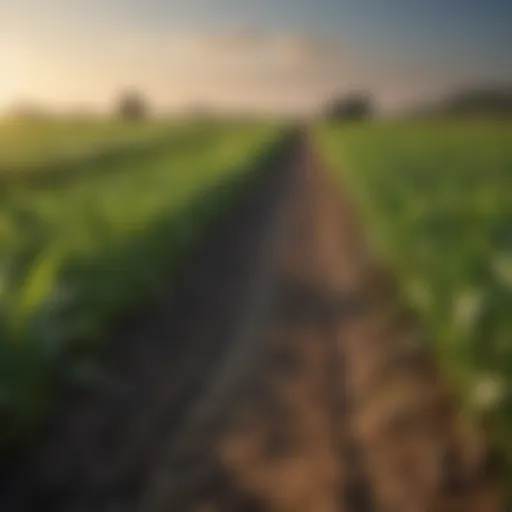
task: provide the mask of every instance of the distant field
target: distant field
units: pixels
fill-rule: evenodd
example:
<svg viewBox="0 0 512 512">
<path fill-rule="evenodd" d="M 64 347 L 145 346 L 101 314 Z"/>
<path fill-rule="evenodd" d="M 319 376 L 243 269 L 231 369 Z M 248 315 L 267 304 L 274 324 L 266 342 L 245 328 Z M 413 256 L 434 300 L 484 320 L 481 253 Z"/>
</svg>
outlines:
<svg viewBox="0 0 512 512">
<path fill-rule="evenodd" d="M 157 153 L 148 152 L 138 159 L 114 159 L 118 172 L 99 172 L 95 165 L 75 179 L 40 188 L 31 187 L 30 178 L 19 186 L 4 189 L 0 204 L 0 418 L 0 446 L 28 441 L 45 417 L 54 395 L 54 374 L 64 355 L 70 359 L 60 379 L 96 379 L 91 356 L 107 337 L 113 318 L 144 300 L 167 290 L 187 253 L 210 223 L 230 207 L 261 155 L 276 141 L 278 130 L 273 126 L 254 125 L 234 126 L 228 125 L 187 127 L 187 143 L 175 143 L 180 127 L 160 125 L 55 125 L 49 126 L 0 126 L 0 145 L 4 162 L 16 162 L 21 171 L 44 160 L 60 162 L 59 155 L 73 148 L 94 153 L 100 146 L 131 140 L 138 142 L 167 134 L 168 148 L 163 143 Z"/>
<path fill-rule="evenodd" d="M 59 121 L 54 122 L 10 120 L 0 121 L 0 171 L 4 168 L 18 168 L 23 169 L 24 166 L 39 165 L 52 160 L 65 157 L 78 156 L 103 148 L 132 142 L 136 143 L 169 133 L 172 128 L 168 123 L 133 123 L 90 121 Z"/>
<path fill-rule="evenodd" d="M 492 431 L 497 441 L 507 454 L 509 466 L 512 471 L 512 310 L 512 124 L 493 122 L 446 122 L 410 123 L 320 126 L 316 134 L 327 160 L 338 172 L 345 188 L 351 191 L 378 251 L 389 261 L 401 278 L 405 293 L 427 321 L 435 340 L 439 358 L 470 411 Z"/>
</svg>

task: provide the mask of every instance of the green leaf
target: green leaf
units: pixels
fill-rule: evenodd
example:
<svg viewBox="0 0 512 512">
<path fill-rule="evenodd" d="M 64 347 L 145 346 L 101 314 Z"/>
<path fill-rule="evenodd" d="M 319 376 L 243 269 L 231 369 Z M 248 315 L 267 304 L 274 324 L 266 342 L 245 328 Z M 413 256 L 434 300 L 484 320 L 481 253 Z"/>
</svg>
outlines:
<svg viewBox="0 0 512 512">
<path fill-rule="evenodd" d="M 54 250 L 44 253 L 35 261 L 28 273 L 27 277 L 20 290 L 18 298 L 17 313 L 15 320 L 15 328 L 18 332 L 24 328 L 27 321 L 42 307 L 44 303 L 51 295 L 55 285 L 59 267 L 62 259 L 60 251 Z"/>
</svg>

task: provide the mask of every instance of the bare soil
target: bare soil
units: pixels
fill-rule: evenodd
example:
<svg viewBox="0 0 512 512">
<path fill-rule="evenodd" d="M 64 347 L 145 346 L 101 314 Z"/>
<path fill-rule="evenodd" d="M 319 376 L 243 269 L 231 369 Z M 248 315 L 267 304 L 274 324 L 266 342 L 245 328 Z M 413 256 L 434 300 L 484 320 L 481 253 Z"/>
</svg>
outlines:
<svg viewBox="0 0 512 512">
<path fill-rule="evenodd" d="M 54 421 L 47 439 L 28 462 L 22 465 L 3 486 L 0 509 L 10 511 L 103 512 L 126 511 L 157 512 L 275 511 L 279 512 L 454 511 L 495 512 L 503 509 L 499 474 L 484 438 L 460 414 L 429 352 L 428 343 L 417 319 L 403 304 L 394 278 L 375 260 L 350 202 L 317 159 L 304 135 L 300 135 L 262 174 L 259 184 L 251 190 L 237 213 L 217 227 L 187 266 L 176 292 L 156 307 L 150 307 L 126 325 L 113 342 L 106 364 L 109 380 L 102 387 L 75 395 Z"/>
</svg>

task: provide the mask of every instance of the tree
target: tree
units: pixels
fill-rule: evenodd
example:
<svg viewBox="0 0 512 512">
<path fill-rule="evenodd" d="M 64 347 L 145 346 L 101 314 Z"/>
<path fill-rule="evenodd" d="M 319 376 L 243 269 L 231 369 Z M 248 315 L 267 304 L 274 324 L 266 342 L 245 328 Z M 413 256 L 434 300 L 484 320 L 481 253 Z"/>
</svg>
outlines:
<svg viewBox="0 0 512 512">
<path fill-rule="evenodd" d="M 119 100 L 117 109 L 118 115 L 121 119 L 133 121 L 144 119 L 148 117 L 148 106 L 143 96 L 136 92 L 130 91 L 122 94 Z"/>
<path fill-rule="evenodd" d="M 484 87 L 467 89 L 454 94 L 444 102 L 440 109 L 449 114 L 468 116 L 474 115 L 509 116 L 512 114 L 512 87 Z"/>
<path fill-rule="evenodd" d="M 336 99 L 329 104 L 326 110 L 326 116 L 331 119 L 338 120 L 361 120 L 369 118 L 373 115 L 374 111 L 373 102 L 371 96 L 363 93 L 353 93 Z"/>
</svg>

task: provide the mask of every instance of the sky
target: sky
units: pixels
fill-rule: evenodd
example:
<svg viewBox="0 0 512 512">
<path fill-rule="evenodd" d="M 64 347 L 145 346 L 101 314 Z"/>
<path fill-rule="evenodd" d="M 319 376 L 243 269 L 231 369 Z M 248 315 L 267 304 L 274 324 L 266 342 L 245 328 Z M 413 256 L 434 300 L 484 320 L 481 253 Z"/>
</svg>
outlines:
<svg viewBox="0 0 512 512">
<path fill-rule="evenodd" d="M 31 101 L 64 110 L 82 108 L 109 109 L 119 91 L 135 88 L 145 94 L 157 111 L 178 110 L 201 105 L 222 109 L 297 112 L 312 112 L 334 95 L 362 89 L 372 93 L 383 109 L 393 110 L 464 85 L 512 83 L 512 1 L 506 0 L 243 0 L 0 0 L 0 110 L 22 101 Z"/>
</svg>

